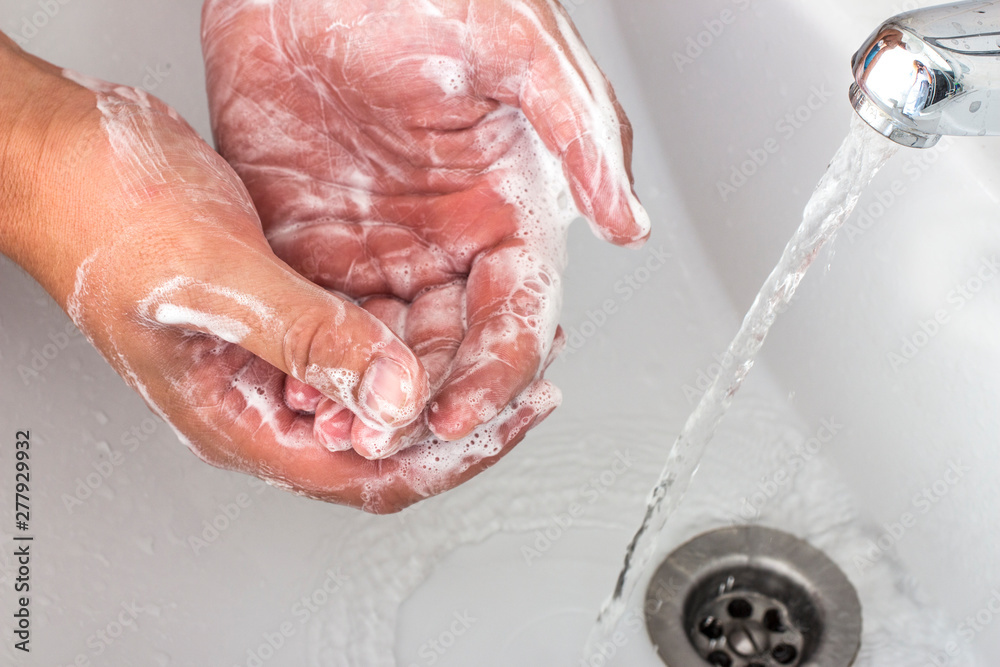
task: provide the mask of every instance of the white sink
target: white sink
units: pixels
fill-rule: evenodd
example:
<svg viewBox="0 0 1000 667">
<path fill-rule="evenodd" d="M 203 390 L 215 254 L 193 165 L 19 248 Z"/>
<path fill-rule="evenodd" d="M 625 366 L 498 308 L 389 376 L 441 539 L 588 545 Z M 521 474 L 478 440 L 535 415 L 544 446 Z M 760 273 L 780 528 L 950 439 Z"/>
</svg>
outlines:
<svg viewBox="0 0 1000 667">
<path fill-rule="evenodd" d="M 32 654 L 15 653 L 5 617 L 0 663 L 22 665 L 574 665 L 598 606 L 613 586 L 623 554 L 669 447 L 759 286 L 777 259 L 816 181 L 848 129 L 849 56 L 880 20 L 904 8 L 886 0 L 809 3 L 799 0 L 572 0 L 573 17 L 635 122 L 637 187 L 655 222 L 648 248 L 626 252 L 597 243 L 582 224 L 573 229 L 563 322 L 574 346 L 549 372 L 565 393 L 564 405 L 505 460 L 466 486 L 391 517 L 376 517 L 301 499 L 199 462 L 117 377 L 42 291 L 7 260 L 0 260 L 0 421 L 8 444 L 17 429 L 30 429 L 33 446 Z M 884 169 L 858 207 L 869 214 L 818 259 L 723 424 L 684 502 L 662 539 L 663 553 L 703 530 L 753 519 L 807 539 L 839 564 L 858 589 L 866 615 L 860 666 L 978 665 L 1000 652 L 1000 620 L 988 607 L 1000 585 L 1000 419 L 1000 280 L 969 281 L 999 251 L 1000 139 L 964 138 L 929 152 L 903 151 Z M 199 0 L 51 2 L 5 0 L 1 29 L 17 34 L 45 3 L 59 8 L 27 42 L 30 51 L 78 71 L 155 90 L 206 135 L 208 127 L 198 35 Z M 633 603 L 610 665 L 659 665 Z M 11 609 L 13 488 L 0 485 L 2 606 Z M 756 155 L 751 175 L 721 198 L 719 186 Z M 11 447 L 0 452 L 5 480 L 13 477 Z M 800 470 L 794 451 L 805 444 L 814 452 Z M 944 310 L 946 324 L 927 324 Z"/>
</svg>

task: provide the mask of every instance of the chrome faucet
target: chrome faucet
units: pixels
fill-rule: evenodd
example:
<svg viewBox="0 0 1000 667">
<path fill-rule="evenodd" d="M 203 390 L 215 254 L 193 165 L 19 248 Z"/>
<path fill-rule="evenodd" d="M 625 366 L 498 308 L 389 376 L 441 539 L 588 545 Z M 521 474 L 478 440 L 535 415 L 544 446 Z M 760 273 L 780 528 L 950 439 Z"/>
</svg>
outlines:
<svg viewBox="0 0 1000 667">
<path fill-rule="evenodd" d="M 932 147 L 943 135 L 1000 135 L 1000 1 L 973 0 L 915 10 L 888 19 L 866 41 L 853 57 L 852 66 L 855 81 L 850 87 L 850 99 L 855 110 L 873 129 L 901 145 L 920 148 Z"/>
</svg>

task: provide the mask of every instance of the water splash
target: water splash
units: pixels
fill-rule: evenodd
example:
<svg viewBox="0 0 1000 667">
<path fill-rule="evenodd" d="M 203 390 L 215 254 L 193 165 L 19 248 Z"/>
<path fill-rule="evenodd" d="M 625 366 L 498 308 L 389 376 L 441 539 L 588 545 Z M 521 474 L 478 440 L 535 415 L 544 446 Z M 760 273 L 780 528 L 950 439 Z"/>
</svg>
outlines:
<svg viewBox="0 0 1000 667">
<path fill-rule="evenodd" d="M 644 519 L 626 550 L 623 567 L 611 596 L 605 601 L 584 649 L 584 663 L 589 664 L 604 640 L 611 635 L 626 609 L 626 605 L 654 554 L 659 534 L 681 500 L 698 468 L 702 456 L 718 425 L 750 370 L 777 315 L 790 301 L 803 277 L 820 250 L 834 235 L 853 210 L 862 192 L 877 172 L 897 150 L 898 146 L 874 132 L 859 117 L 853 116 L 850 131 L 821 178 L 805 208 L 801 224 L 787 245 L 777 265 L 763 285 L 726 354 L 722 369 L 686 422 L 684 428 L 669 452 L 663 472 L 650 494 Z"/>
</svg>

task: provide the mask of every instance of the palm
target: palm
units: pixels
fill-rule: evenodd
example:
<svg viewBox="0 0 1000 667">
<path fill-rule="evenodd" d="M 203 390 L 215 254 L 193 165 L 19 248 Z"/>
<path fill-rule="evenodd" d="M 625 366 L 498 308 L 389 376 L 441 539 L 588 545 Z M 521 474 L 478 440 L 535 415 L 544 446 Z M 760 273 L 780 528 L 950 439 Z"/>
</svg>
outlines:
<svg viewBox="0 0 1000 667">
<path fill-rule="evenodd" d="M 465 286 L 463 307 L 452 311 L 464 332 L 446 370 L 431 372 L 432 388 L 438 389 L 427 420 L 432 430 L 446 439 L 459 438 L 493 417 L 537 376 L 556 336 L 566 227 L 575 214 L 574 201 L 603 237 L 619 243 L 640 243 L 647 233 L 645 216 L 632 195 L 628 171 L 631 131 L 604 80 L 580 54 L 583 45 L 553 4 L 543 0 L 510 6 L 498 0 L 448 0 L 379 3 L 377 10 L 360 1 L 337 3 L 335 17 L 325 2 L 279 0 L 266 6 L 235 0 L 217 0 L 206 5 L 204 40 L 214 127 L 220 150 L 248 185 L 275 253 L 313 282 L 356 299 L 388 294 L 408 302 L 430 289 L 457 282 Z"/>
</svg>

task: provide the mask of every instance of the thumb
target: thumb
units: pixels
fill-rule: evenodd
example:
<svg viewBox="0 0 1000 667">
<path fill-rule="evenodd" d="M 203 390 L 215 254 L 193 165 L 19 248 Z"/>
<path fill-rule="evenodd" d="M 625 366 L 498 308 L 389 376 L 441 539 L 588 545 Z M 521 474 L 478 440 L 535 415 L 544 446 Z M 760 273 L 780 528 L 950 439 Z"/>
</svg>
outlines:
<svg viewBox="0 0 1000 667">
<path fill-rule="evenodd" d="M 213 335 L 229 343 L 238 344 L 285 373 L 309 385 L 351 410 L 368 426 L 379 429 L 398 428 L 414 420 L 423 409 L 430 393 L 425 371 L 413 352 L 376 318 L 354 304 L 323 289 L 300 276 L 270 252 L 234 243 L 215 247 L 210 261 L 188 268 L 187 275 L 178 276 L 152 288 L 140 304 L 140 316 L 155 326 L 171 326 Z"/>
</svg>

